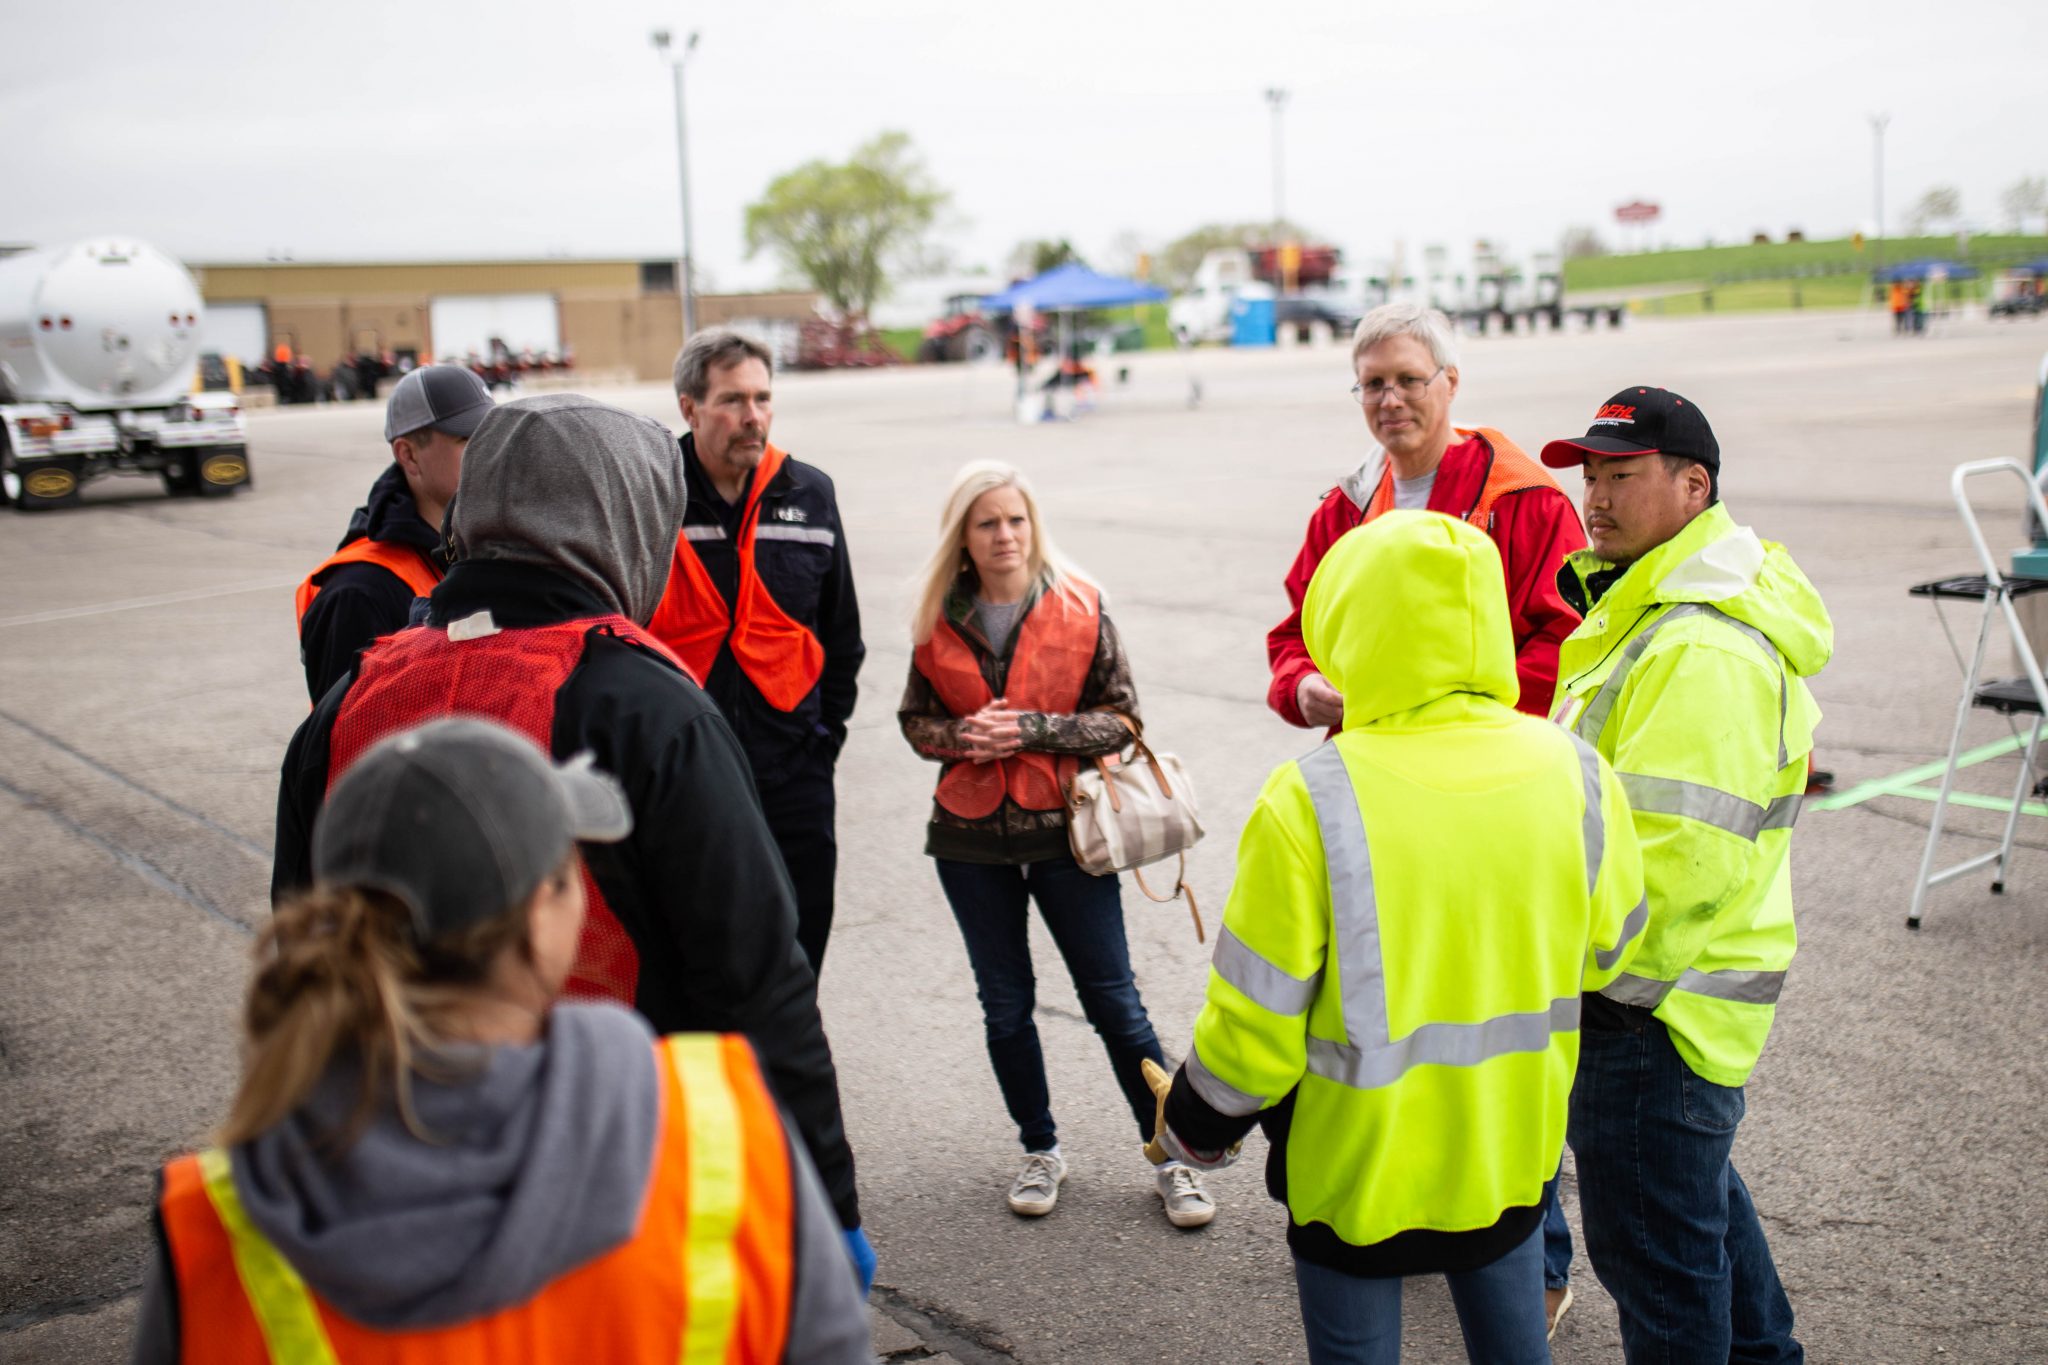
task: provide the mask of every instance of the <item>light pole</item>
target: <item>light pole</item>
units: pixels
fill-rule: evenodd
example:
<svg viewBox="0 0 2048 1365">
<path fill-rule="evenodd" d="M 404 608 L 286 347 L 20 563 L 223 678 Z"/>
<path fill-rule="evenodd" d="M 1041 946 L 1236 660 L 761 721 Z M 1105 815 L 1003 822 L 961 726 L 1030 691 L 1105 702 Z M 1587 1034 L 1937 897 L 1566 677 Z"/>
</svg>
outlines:
<svg viewBox="0 0 2048 1365">
<path fill-rule="evenodd" d="M 1874 189 L 1876 229 L 1875 256 L 1875 268 L 1881 271 L 1884 263 L 1884 246 L 1883 143 L 1885 131 L 1890 119 L 1890 114 L 1872 114 L 1869 119 L 1874 135 Z"/>
<path fill-rule="evenodd" d="M 1282 114 L 1291 94 L 1284 88 L 1269 87 L 1264 91 L 1264 97 L 1271 110 L 1273 200 L 1274 232 L 1277 237 L 1283 229 L 1284 220 Z"/>
<path fill-rule="evenodd" d="M 671 35 L 668 29 L 657 29 L 650 35 L 655 49 L 672 65 L 674 91 L 682 235 L 682 254 L 679 264 L 679 287 L 681 295 L 681 323 L 685 343 L 696 329 L 691 220 L 685 112 L 684 72 L 686 64 L 698 41 L 699 35 L 694 30 L 684 39 L 679 52 L 670 58 Z"/>
</svg>

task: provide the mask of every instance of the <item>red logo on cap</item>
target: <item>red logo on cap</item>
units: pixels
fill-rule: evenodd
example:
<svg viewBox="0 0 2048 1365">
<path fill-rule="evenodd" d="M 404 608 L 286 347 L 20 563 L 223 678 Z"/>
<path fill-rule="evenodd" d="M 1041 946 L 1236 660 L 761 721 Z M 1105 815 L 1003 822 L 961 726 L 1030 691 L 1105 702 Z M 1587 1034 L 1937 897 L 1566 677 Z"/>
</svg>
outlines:
<svg viewBox="0 0 2048 1365">
<path fill-rule="evenodd" d="M 1600 408 L 1595 417 L 1595 422 L 1606 421 L 1633 422 L 1634 406 L 1610 403 Z"/>
</svg>

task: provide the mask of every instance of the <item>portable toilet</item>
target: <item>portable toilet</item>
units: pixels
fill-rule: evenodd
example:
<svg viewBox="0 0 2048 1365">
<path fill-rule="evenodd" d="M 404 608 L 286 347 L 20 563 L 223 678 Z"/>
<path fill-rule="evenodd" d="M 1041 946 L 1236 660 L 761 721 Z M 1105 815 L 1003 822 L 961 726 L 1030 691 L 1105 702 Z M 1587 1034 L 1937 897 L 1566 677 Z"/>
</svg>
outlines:
<svg viewBox="0 0 2048 1365">
<path fill-rule="evenodd" d="M 1275 300 L 1271 297 L 1247 297 L 1241 294 L 1231 304 L 1231 344 L 1235 346 L 1274 346 L 1276 338 L 1276 317 Z"/>
</svg>

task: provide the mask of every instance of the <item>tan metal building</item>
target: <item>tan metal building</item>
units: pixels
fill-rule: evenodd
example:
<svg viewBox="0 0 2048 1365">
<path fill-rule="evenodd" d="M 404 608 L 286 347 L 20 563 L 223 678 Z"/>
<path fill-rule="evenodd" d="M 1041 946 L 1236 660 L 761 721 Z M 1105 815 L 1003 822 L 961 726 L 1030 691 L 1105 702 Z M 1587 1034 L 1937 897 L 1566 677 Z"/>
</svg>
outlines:
<svg viewBox="0 0 2048 1365">
<path fill-rule="evenodd" d="M 680 342 L 680 305 L 674 261 L 548 259 L 531 261 L 384 263 L 229 263 L 193 266 L 208 307 L 207 346 L 255 365 L 285 345 L 322 371 L 359 352 L 407 354 L 423 362 L 488 354 L 491 343 L 500 342 L 515 354 L 524 350 L 569 356 L 578 374 L 597 378 L 655 380 L 668 377 Z M 777 348 L 779 360 L 793 356 L 797 324 L 814 315 L 819 296 L 808 292 L 699 295 L 699 326 L 734 325 L 757 334 Z"/>
</svg>

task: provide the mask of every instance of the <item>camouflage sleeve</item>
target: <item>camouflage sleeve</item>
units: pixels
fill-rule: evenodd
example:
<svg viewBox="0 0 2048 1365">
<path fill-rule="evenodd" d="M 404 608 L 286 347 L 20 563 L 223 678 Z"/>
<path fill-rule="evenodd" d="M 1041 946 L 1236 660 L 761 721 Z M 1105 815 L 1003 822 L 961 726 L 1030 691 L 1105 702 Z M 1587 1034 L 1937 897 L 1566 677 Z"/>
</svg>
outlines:
<svg viewBox="0 0 2048 1365">
<path fill-rule="evenodd" d="M 920 756 L 935 762 L 952 762 L 966 759 L 968 754 L 961 732 L 961 721 L 950 714 L 926 678 L 913 663 L 909 670 L 907 682 L 899 707 L 899 725 L 907 741 Z"/>
</svg>

